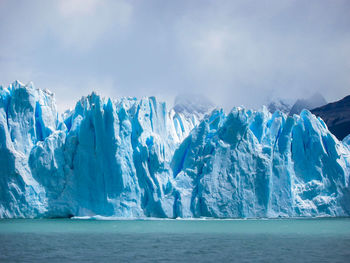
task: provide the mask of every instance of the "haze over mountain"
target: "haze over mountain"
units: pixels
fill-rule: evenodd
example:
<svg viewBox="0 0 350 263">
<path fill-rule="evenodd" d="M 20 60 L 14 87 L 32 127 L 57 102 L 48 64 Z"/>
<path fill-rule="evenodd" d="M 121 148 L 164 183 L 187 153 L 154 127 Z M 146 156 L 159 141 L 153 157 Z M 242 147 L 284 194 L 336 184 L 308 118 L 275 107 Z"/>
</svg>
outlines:
<svg viewBox="0 0 350 263">
<path fill-rule="evenodd" d="M 303 109 L 305 109 L 310 110 L 324 105 L 327 104 L 327 103 L 324 97 L 319 93 L 316 93 L 311 96 L 306 98 L 300 98 L 296 100 L 296 101 L 290 98 L 280 98 L 272 99 L 267 103 L 267 107 L 270 112 L 273 113 L 278 110 L 288 115 L 288 114 L 292 116 L 294 114 L 300 114 Z"/>
<path fill-rule="evenodd" d="M 207 113 L 208 113 L 215 108 L 215 104 L 202 94 L 194 94 L 186 93 L 188 94 L 183 94 L 176 96 L 173 109 L 174 108 L 175 112 L 184 114 L 188 115 L 195 114 L 199 116 L 197 117 L 202 117 Z"/>
<path fill-rule="evenodd" d="M 286 114 L 290 114 L 289 113 L 293 105 L 293 102 L 289 101 L 291 100 L 281 99 L 280 98 L 271 101 L 267 104 L 267 108 L 269 111 L 269 112 L 273 113 L 278 110 Z"/>
<path fill-rule="evenodd" d="M 289 115 L 298 114 L 304 109 L 311 110 L 313 109 L 324 105 L 328 103 L 327 102 L 323 96 L 319 93 L 315 93 L 315 94 L 308 98 L 304 99 L 298 99 L 294 104 L 291 109 L 289 113 Z"/>
</svg>

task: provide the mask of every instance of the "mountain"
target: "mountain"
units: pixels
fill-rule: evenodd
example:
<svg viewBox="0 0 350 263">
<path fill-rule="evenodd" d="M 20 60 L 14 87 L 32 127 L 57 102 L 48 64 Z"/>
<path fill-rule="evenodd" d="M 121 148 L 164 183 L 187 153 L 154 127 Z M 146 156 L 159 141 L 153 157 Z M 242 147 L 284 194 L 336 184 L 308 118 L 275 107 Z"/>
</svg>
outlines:
<svg viewBox="0 0 350 263">
<path fill-rule="evenodd" d="M 319 93 L 315 93 L 314 95 L 306 99 L 298 99 L 297 101 L 293 101 L 285 99 L 277 98 L 278 99 L 273 99 L 267 103 L 266 104 L 268 109 L 272 114 L 276 111 L 278 110 L 284 113 L 284 114 L 288 114 L 292 116 L 294 114 L 300 114 L 303 109 L 311 110 L 317 107 L 325 105 L 327 103 L 323 96 Z"/>
<path fill-rule="evenodd" d="M 223 110 L 217 109 L 208 114 L 199 122 L 193 122 L 194 118 L 168 109 L 166 104 L 158 101 L 153 97 L 139 99 L 131 98 L 122 98 L 118 100 L 104 99 L 94 93 L 79 100 L 74 109 L 61 115 L 57 113 L 54 97 L 52 93 L 35 88 L 33 84 L 24 85 L 16 81 L 9 87 L 0 89 L 0 218 L 37 217 L 105 216 L 125 218 L 156 217 L 174 218 L 181 217 L 187 218 L 198 217 L 233 218 L 330 216 L 350 216 L 349 174 L 350 170 L 350 149 L 348 144 L 338 141 L 328 130 L 324 122 L 305 110 L 300 115 L 288 116 L 278 112 L 271 115 L 267 110 L 255 111 L 234 107 L 227 115 Z"/>
<path fill-rule="evenodd" d="M 306 99 L 298 99 L 294 104 L 291 109 L 289 113 L 289 115 L 298 114 L 304 109 L 311 110 L 313 109 L 324 105 L 328 103 L 320 93 L 315 93 L 314 95 Z"/>
<path fill-rule="evenodd" d="M 310 111 L 317 116 L 321 117 L 326 123 L 330 131 L 340 140 L 341 140 L 350 134 L 350 96 L 347 96 L 341 100 L 340 100 L 314 109 Z"/>
<path fill-rule="evenodd" d="M 278 99 L 271 101 L 268 103 L 267 104 L 267 108 L 269 111 L 269 112 L 273 114 L 274 112 L 278 110 L 284 113 L 285 114 L 289 114 L 290 111 L 292 107 L 292 104 L 289 102 L 283 99 Z"/>
<path fill-rule="evenodd" d="M 209 100 L 208 98 L 203 95 L 199 94 L 181 94 L 183 95 L 178 95 L 175 99 L 174 106 L 173 108 L 175 112 L 187 115 L 189 116 L 194 115 L 200 118 L 201 118 L 215 108 L 215 107 L 214 103 Z"/>
</svg>

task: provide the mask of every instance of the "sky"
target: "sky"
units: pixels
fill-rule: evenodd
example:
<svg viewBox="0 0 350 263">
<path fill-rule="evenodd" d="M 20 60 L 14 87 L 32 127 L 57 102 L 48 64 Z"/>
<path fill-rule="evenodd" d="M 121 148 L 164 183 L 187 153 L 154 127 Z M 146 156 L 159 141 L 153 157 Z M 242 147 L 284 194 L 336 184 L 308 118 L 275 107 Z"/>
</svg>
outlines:
<svg viewBox="0 0 350 263">
<path fill-rule="evenodd" d="M 117 98 L 124 96 L 155 96 L 172 104 L 176 94 L 204 94 L 216 104 L 229 109 L 234 106 L 257 107 L 275 98 L 304 98 L 318 91 L 329 101 L 334 101 L 350 94 L 350 1 L 344 0 L 259 0 L 229 1 L 211 0 L 194 1 L 188 0 L 169 1 L 161 0 L 63 0 L 36 1 L 0 0 L 0 83 L 5 87 L 17 79 L 24 83 L 32 81 L 37 88 L 48 89 L 55 93 L 58 107 L 61 111 L 73 107 L 78 99 L 94 91 L 103 96 Z"/>
</svg>

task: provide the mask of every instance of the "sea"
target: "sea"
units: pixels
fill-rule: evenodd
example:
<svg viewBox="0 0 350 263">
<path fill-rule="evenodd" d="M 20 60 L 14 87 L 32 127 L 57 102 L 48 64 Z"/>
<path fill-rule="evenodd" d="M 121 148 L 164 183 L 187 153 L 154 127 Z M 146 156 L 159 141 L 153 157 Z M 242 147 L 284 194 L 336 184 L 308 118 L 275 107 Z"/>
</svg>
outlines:
<svg viewBox="0 0 350 263">
<path fill-rule="evenodd" d="M 74 219 L 6 219 L 0 220 L 0 262 L 152 262 L 350 262 L 350 218 L 285 219 L 211 220 L 207 219 L 189 220 L 100 220 L 72 218 Z"/>
</svg>

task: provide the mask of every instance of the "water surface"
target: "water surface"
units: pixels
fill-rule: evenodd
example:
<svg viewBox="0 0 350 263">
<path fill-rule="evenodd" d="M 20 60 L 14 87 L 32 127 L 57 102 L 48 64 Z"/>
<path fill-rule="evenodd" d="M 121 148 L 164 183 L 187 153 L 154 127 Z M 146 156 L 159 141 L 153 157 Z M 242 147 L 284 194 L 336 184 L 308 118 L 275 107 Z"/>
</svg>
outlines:
<svg viewBox="0 0 350 263">
<path fill-rule="evenodd" d="M 339 219 L 297 219 L 265 220 L 121 220 L 111 221 L 89 220 L 55 219 L 43 219 L 31 220 L 27 219 L 7 220 L 0 220 L 0 262 L 197 262 L 329 262 L 350 262 L 350 219 L 346 218 Z"/>
</svg>

